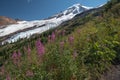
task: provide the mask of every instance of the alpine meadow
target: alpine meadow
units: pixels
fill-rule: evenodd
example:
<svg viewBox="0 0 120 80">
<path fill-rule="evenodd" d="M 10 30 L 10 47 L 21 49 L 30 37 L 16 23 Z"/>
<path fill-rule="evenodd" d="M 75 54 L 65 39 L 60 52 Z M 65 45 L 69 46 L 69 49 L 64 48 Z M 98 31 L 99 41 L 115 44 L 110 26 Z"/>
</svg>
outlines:
<svg viewBox="0 0 120 80">
<path fill-rule="evenodd" d="M 22 21 L 18 23 L 8 24 L 5 25 L 7 26 L 0 26 L 0 80 L 120 80 L 120 0 L 109 0 L 105 5 L 97 7 L 98 8 L 86 7 L 79 4 L 76 4 L 70 7 L 66 10 L 46 19 L 38 21 Z M 11 31 L 8 29 L 12 28 L 13 30 Z M 26 34 L 31 33 L 28 35 Z"/>
</svg>

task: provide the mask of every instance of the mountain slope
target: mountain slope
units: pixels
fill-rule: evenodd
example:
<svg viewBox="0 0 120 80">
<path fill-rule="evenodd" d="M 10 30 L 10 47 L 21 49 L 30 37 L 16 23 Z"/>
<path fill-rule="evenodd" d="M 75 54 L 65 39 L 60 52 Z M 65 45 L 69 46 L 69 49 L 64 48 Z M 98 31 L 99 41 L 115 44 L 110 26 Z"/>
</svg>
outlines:
<svg viewBox="0 0 120 80">
<path fill-rule="evenodd" d="M 0 28 L 3 28 L 1 27 L 5 25 L 16 24 L 16 20 L 3 16 L 0 16 Z"/>
<path fill-rule="evenodd" d="M 63 22 L 67 21 L 71 19 L 76 15 L 88 10 L 92 8 L 90 7 L 81 6 L 80 4 L 76 4 L 70 7 L 66 10 L 51 17 L 47 19 L 43 20 L 26 21 L 18 21 L 17 24 L 9 25 L 7 27 L 0 29 L 0 37 L 5 37 L 9 38 L 2 43 L 8 42 L 11 43 L 9 42 L 14 42 L 21 38 L 25 38 L 26 37 L 28 38 L 32 35 L 38 33 L 36 34 L 41 33 L 50 29 L 56 27 L 62 23 Z M 11 29 L 13 30 L 10 30 Z"/>
<path fill-rule="evenodd" d="M 106 12 L 106 6 L 102 7 L 102 9 L 98 11 L 96 10 L 92 12 L 88 12 L 83 18 L 83 14 L 80 14 L 73 18 L 72 20 L 68 21 L 61 25 L 51 30 L 45 32 L 41 34 L 34 38 L 25 39 L 14 43 L 5 45 L 1 47 L 0 48 L 1 53 L 0 60 L 1 65 L 0 70 L 0 79 L 3 80 L 7 78 L 7 79 L 26 80 L 40 80 L 38 79 L 45 80 L 97 80 L 119 80 L 119 76 L 120 52 L 120 17 L 118 11 L 119 13 L 119 7 L 116 8 L 120 3 L 117 3 L 107 8 L 108 9 Z M 113 65 L 117 66 L 112 69 L 111 69 Z M 113 13 L 113 7 L 116 12 Z"/>
</svg>

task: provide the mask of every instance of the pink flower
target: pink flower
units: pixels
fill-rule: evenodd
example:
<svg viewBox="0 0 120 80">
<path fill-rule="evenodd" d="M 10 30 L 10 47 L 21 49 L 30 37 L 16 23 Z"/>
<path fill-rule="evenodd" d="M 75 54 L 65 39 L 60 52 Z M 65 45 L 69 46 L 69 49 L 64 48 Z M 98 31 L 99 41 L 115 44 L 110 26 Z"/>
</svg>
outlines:
<svg viewBox="0 0 120 80">
<path fill-rule="evenodd" d="M 51 39 L 53 43 L 55 41 L 55 37 L 56 37 L 54 32 L 52 32 Z"/>
<path fill-rule="evenodd" d="M 26 72 L 26 76 L 29 77 L 33 77 L 34 75 L 33 71 L 29 70 L 27 71 Z"/>
<path fill-rule="evenodd" d="M 69 42 L 72 46 L 74 39 L 74 37 L 72 36 L 71 35 L 68 39 Z"/>
<path fill-rule="evenodd" d="M 42 57 L 45 52 L 45 48 L 41 41 L 39 39 L 37 42 L 36 40 L 36 45 L 37 51 L 39 58 L 41 55 Z"/>
<path fill-rule="evenodd" d="M 52 34 L 48 36 L 48 42 L 54 42 L 56 37 L 55 33 L 53 31 Z"/>
<path fill-rule="evenodd" d="M 30 57 L 31 51 L 30 46 L 28 46 L 28 54 Z"/>
<path fill-rule="evenodd" d="M 15 50 L 12 56 L 13 63 L 18 66 L 20 66 L 19 63 L 20 65 L 21 55 L 20 51 L 19 50 L 17 54 Z"/>
<path fill-rule="evenodd" d="M 13 59 L 17 58 L 17 54 L 15 50 L 12 56 Z"/>
<path fill-rule="evenodd" d="M 32 62 L 31 55 L 31 50 L 30 46 L 28 46 L 27 53 L 27 57 L 29 62 Z"/>
<path fill-rule="evenodd" d="M 61 36 L 61 34 L 62 34 L 60 30 L 58 31 L 57 32 L 57 36 Z"/>
<path fill-rule="evenodd" d="M 6 77 L 6 80 L 11 80 L 9 73 Z"/>
<path fill-rule="evenodd" d="M 56 30 L 55 31 L 55 35 L 58 37 L 60 35 L 60 31 Z"/>
<path fill-rule="evenodd" d="M 20 60 L 22 54 L 21 53 L 19 50 L 17 56 Z"/>
<path fill-rule="evenodd" d="M 65 34 L 65 30 L 62 31 L 62 36 L 66 35 Z"/>
<path fill-rule="evenodd" d="M 12 59 L 14 64 L 17 65 L 17 54 L 15 50 L 12 56 Z"/>
</svg>

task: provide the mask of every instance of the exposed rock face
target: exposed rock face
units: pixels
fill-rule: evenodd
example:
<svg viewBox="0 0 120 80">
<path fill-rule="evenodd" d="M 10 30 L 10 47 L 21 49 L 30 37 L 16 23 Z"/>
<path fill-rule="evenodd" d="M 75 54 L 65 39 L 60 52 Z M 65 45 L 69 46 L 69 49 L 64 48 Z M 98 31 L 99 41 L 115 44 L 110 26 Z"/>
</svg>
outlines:
<svg viewBox="0 0 120 80">
<path fill-rule="evenodd" d="M 15 24 L 16 22 L 16 20 L 3 16 L 0 16 L 0 26 L 12 24 Z"/>
<path fill-rule="evenodd" d="M 109 70 L 102 75 L 100 79 L 97 80 L 120 80 L 120 64 L 117 65 L 112 65 Z"/>
</svg>

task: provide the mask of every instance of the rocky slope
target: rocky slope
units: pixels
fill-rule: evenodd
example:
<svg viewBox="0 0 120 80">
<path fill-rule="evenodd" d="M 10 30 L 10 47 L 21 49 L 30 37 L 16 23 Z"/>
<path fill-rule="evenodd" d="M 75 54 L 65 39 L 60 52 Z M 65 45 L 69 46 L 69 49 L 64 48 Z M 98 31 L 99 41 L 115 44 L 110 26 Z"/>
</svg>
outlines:
<svg viewBox="0 0 120 80">
<path fill-rule="evenodd" d="M 3 25 L 16 24 L 16 20 L 3 16 L 0 16 L 0 27 L 4 26 Z"/>
</svg>

